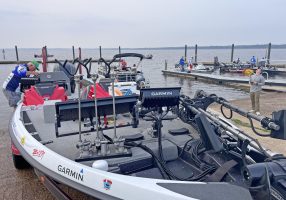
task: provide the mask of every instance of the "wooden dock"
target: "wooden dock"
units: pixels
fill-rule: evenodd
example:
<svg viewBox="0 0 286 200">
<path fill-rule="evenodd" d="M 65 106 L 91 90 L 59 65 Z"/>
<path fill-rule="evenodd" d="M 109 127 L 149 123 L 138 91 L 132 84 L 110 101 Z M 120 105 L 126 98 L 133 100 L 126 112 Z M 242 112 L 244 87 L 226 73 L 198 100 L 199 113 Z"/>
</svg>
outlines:
<svg viewBox="0 0 286 200">
<path fill-rule="evenodd" d="M 249 78 L 247 77 L 228 77 L 220 75 L 211 74 L 197 73 L 193 73 L 179 72 L 167 70 L 162 70 L 163 74 L 165 75 L 182 77 L 189 78 L 191 78 L 195 80 L 200 80 L 214 83 L 219 84 L 227 84 L 229 85 L 234 83 L 243 84 L 245 84 L 244 85 L 249 83 Z M 265 81 L 265 85 L 268 86 L 267 89 L 269 86 L 285 87 L 286 85 L 286 81 L 281 79 L 279 80 L 267 80 Z"/>
</svg>

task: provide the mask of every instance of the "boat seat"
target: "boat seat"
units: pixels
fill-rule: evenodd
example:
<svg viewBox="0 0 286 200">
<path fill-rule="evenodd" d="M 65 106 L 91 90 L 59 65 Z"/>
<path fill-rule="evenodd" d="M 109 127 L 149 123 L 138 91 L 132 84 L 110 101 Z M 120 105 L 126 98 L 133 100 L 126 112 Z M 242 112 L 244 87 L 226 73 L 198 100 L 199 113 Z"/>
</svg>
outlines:
<svg viewBox="0 0 286 200">
<path fill-rule="evenodd" d="M 174 135 L 172 136 L 179 135 L 185 135 L 189 134 L 189 130 L 186 128 L 181 128 L 179 129 L 172 129 L 168 130 L 169 134 Z"/>
<path fill-rule="evenodd" d="M 36 91 L 40 94 L 38 95 L 44 96 L 49 95 L 47 96 L 51 96 L 53 93 L 56 87 L 56 85 L 51 83 L 49 84 L 39 84 L 35 86 Z"/>
<path fill-rule="evenodd" d="M 140 134 L 142 133 L 138 133 L 136 134 L 130 135 L 122 136 L 125 140 L 127 142 L 136 141 L 143 140 L 144 139 L 144 135 Z"/>
<path fill-rule="evenodd" d="M 154 163 L 154 160 L 151 155 L 144 150 L 139 147 L 133 147 L 132 149 L 131 147 L 132 156 L 130 157 L 117 158 L 107 159 L 107 160 L 109 167 L 109 171 L 115 172 L 117 173 L 128 174 L 148 168 L 153 167 Z M 177 146 L 165 138 L 162 142 L 163 156 L 165 161 L 168 162 L 173 161 L 178 159 L 178 150 Z M 158 148 L 158 142 L 156 139 L 152 139 L 148 141 L 144 141 L 142 144 L 146 146 L 152 150 L 157 156 L 159 155 Z"/>
</svg>

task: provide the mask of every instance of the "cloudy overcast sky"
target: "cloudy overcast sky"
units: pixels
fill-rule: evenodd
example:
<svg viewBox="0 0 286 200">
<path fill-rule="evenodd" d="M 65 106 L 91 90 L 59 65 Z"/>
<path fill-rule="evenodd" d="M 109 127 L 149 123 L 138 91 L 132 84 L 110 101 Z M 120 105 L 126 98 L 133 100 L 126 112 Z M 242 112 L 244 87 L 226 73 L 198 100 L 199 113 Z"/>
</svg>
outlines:
<svg viewBox="0 0 286 200">
<path fill-rule="evenodd" d="M 264 44 L 270 42 L 277 44 L 286 43 L 286 0 L 49 0 L 45 1 L 33 0 L 0 0 L 0 48 L 7 48 L 16 46 L 21 47 L 40 47 L 46 45 L 50 47 L 63 47 L 80 46 L 84 48 L 92 48 L 100 46 L 107 47 L 116 47 L 120 45 L 124 47 L 160 47 L 190 45 L 228 45 L 233 43 L 238 44 Z"/>
</svg>

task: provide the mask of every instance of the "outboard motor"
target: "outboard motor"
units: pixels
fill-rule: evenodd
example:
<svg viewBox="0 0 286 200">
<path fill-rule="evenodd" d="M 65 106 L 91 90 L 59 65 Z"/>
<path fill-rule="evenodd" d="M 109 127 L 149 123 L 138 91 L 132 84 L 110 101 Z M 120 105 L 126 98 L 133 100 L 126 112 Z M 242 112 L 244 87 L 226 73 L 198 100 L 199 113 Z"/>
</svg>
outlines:
<svg viewBox="0 0 286 200">
<path fill-rule="evenodd" d="M 64 62 L 64 64 L 63 64 L 59 62 L 57 63 L 59 64 L 56 64 L 53 70 L 54 72 L 59 71 L 63 71 L 67 76 L 70 80 L 71 92 L 74 93 L 76 85 L 75 86 L 74 76 L 70 75 L 73 74 L 75 74 L 76 70 L 76 68 L 72 63 L 68 62 Z"/>
</svg>

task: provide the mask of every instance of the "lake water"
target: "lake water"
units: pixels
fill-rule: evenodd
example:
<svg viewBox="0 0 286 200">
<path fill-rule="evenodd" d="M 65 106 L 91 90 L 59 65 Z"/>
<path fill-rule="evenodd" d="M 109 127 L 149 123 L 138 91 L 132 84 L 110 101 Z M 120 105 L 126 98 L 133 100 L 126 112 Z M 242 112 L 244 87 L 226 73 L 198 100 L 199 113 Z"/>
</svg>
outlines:
<svg viewBox="0 0 286 200">
<path fill-rule="evenodd" d="M 145 75 L 145 78 L 149 80 L 152 87 L 166 87 L 181 86 L 184 94 L 193 96 L 196 90 L 201 89 L 211 93 L 215 93 L 229 100 L 244 98 L 249 95 L 245 92 L 240 90 L 227 87 L 221 85 L 209 84 L 182 78 L 174 77 L 169 77 L 163 76 L 161 71 L 164 67 L 165 60 L 167 60 L 169 68 L 173 67 L 184 54 L 184 49 L 161 49 L 157 50 L 151 49 L 122 49 L 122 53 L 132 52 L 141 53 L 145 55 L 152 54 L 154 59 L 150 60 L 143 60 L 142 65 L 142 69 Z M 219 61 L 230 62 L 230 49 L 198 49 L 198 62 L 203 61 L 213 61 L 214 57 L 218 55 Z M 266 52 L 265 49 L 236 49 L 234 55 L 234 59 L 240 58 L 241 61 L 248 61 L 253 55 L 259 58 L 264 57 Z M 59 60 L 72 59 L 72 49 L 48 49 L 48 53 L 54 55 L 54 57 L 48 59 L 57 59 Z M 32 60 L 35 54 L 41 54 L 41 49 L 18 49 L 20 60 Z M 0 81 L 1 85 L 11 71 L 16 65 L 0 65 Z M 82 49 L 82 58 L 88 58 L 99 59 L 99 49 Z M 284 60 L 286 56 L 286 49 L 272 49 L 271 54 L 271 60 Z M 11 110 L 7 105 L 7 102 L 1 91 L 0 98 L 1 119 L 5 117 L 2 117 Z M 111 59 L 113 55 L 118 53 L 118 50 L 112 49 L 102 49 L 102 57 L 106 59 Z M 5 49 L 5 60 L 16 60 L 15 49 Z M 188 51 L 188 59 L 192 56 L 194 56 L 194 49 Z M 127 60 L 128 64 L 132 65 L 137 62 L 134 60 Z M 0 124 L 7 124 L 7 119 L 0 121 Z M 48 70 L 52 70 L 54 64 L 49 64 Z M 1 50 L 0 60 L 4 60 L 3 55 Z M 97 66 L 96 63 L 92 65 L 96 70 Z M 78 51 L 76 49 L 76 55 L 78 55 Z"/>
</svg>

